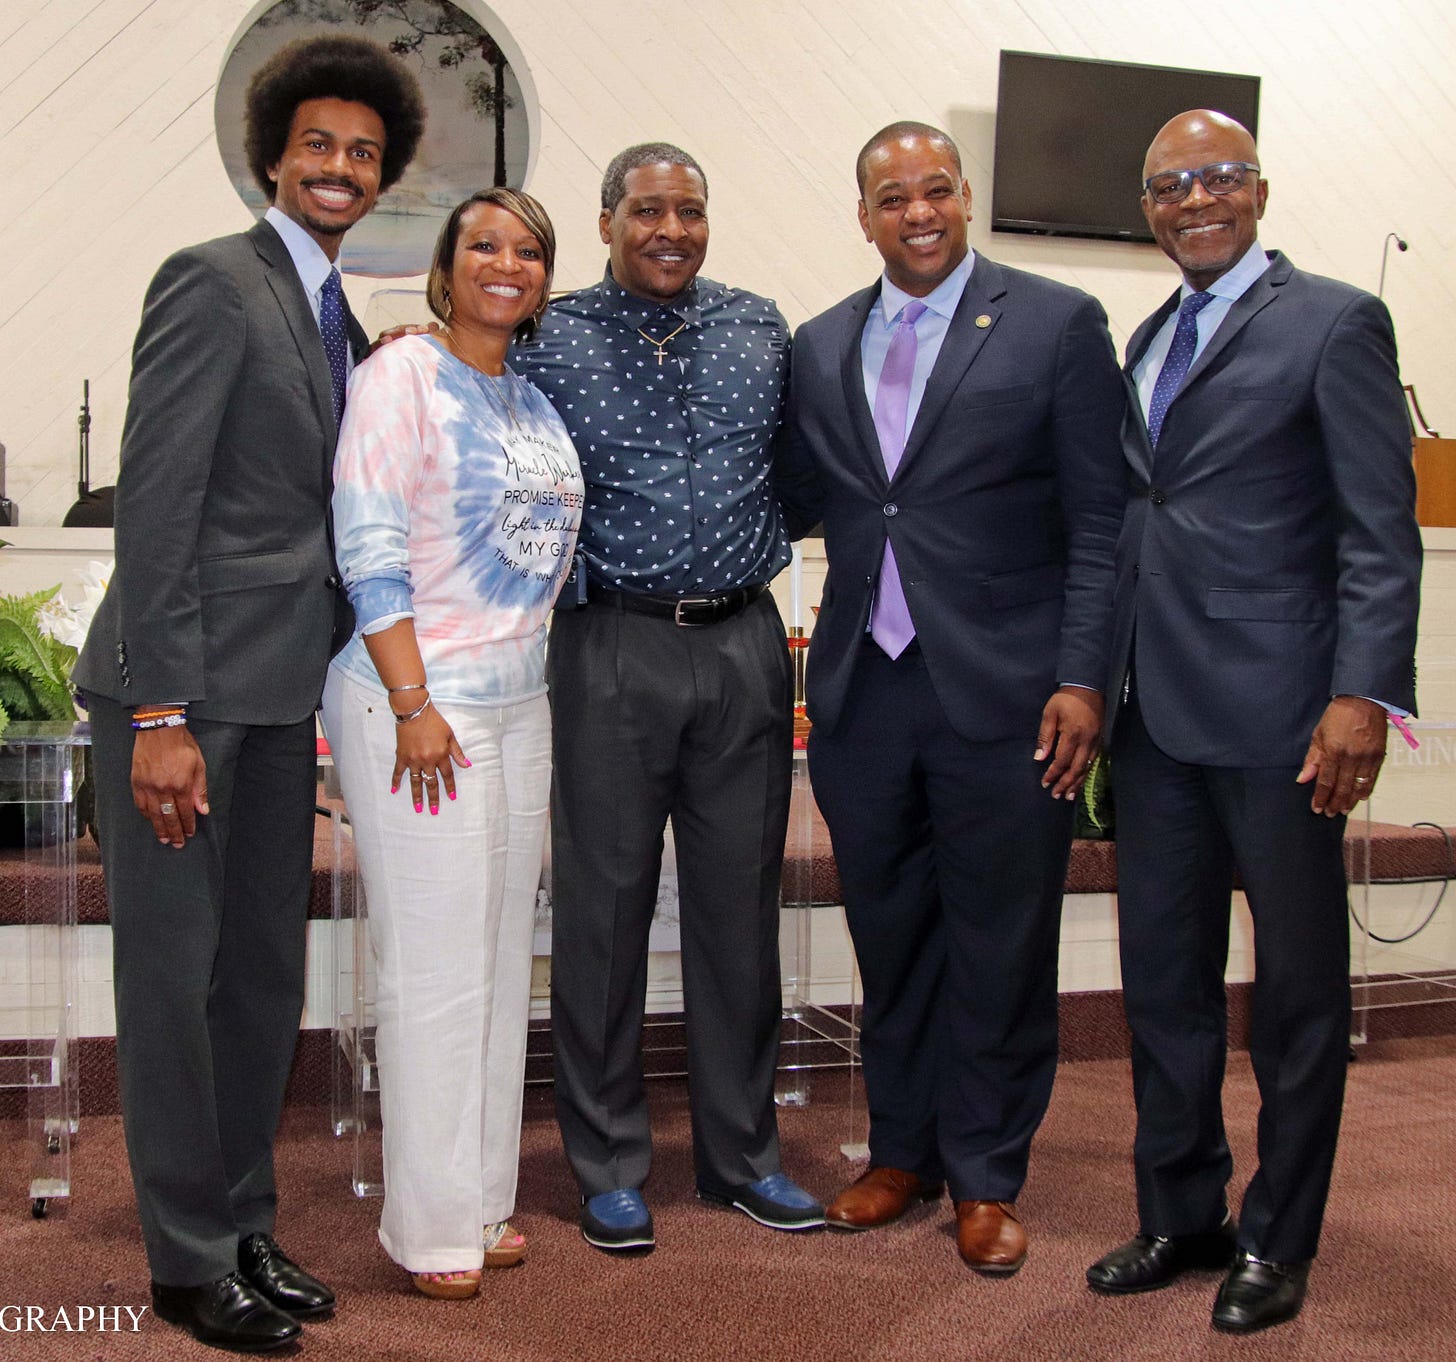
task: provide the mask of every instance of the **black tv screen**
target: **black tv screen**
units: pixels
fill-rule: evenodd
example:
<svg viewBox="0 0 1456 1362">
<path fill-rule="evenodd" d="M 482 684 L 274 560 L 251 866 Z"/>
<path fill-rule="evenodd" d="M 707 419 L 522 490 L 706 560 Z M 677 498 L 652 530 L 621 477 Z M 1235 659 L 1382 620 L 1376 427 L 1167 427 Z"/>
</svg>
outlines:
<svg viewBox="0 0 1456 1362">
<path fill-rule="evenodd" d="M 1194 108 L 1212 108 L 1234 118 L 1256 136 L 1260 79 L 1254 76 L 1002 51 L 996 119 L 992 230 L 997 231 L 1152 242 L 1139 205 L 1144 155 L 1156 131 L 1175 114 Z"/>
</svg>

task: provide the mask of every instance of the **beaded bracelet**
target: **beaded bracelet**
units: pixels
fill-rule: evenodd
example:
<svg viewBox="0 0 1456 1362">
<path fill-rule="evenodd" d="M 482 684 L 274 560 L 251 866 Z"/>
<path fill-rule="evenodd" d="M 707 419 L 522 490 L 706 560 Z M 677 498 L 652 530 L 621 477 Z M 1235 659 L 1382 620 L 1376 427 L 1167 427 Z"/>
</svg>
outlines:
<svg viewBox="0 0 1456 1362">
<path fill-rule="evenodd" d="M 405 724 L 419 717 L 431 706 L 432 702 L 428 695 L 423 703 L 416 709 L 407 714 L 394 714 L 395 722 L 399 725 Z"/>
<path fill-rule="evenodd" d="M 166 714 L 132 719 L 131 726 L 134 730 L 145 731 L 163 728 L 172 728 L 186 725 L 187 716 L 184 710 Z"/>
</svg>

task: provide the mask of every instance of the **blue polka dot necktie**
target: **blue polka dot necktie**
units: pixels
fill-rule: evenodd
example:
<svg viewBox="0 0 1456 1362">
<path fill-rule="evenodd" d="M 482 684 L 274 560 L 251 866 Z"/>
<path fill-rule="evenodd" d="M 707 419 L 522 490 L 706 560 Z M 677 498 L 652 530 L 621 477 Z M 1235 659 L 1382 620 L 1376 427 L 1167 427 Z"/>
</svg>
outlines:
<svg viewBox="0 0 1456 1362">
<path fill-rule="evenodd" d="M 339 270 L 331 268 L 322 288 L 320 303 L 320 330 L 331 373 L 332 402 L 336 425 L 340 423 L 344 406 L 348 367 L 348 339 Z"/>
<path fill-rule="evenodd" d="M 1194 292 L 1182 302 L 1172 344 L 1156 381 L 1148 411 L 1148 429 L 1152 444 L 1156 447 L 1168 408 L 1182 386 L 1192 362 L 1197 345 L 1197 316 L 1215 296 L 1208 292 Z"/>
</svg>

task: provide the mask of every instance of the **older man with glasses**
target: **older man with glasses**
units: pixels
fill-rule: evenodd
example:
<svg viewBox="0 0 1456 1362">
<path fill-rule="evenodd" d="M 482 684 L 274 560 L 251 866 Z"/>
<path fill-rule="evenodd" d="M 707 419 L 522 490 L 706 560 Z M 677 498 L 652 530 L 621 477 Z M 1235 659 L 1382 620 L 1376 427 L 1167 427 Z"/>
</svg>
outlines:
<svg viewBox="0 0 1456 1362">
<path fill-rule="evenodd" d="M 1256 240 L 1268 193 L 1251 134 L 1224 115 L 1202 110 L 1178 115 L 1155 136 L 1144 167 L 1143 212 L 1161 248 L 1181 268 L 1183 285 L 1131 338 L 1126 373 L 1135 397 L 1123 430 L 1131 493 L 1118 550 L 1118 588 L 1107 723 L 1118 794 L 1120 941 L 1138 1118 L 1134 1152 L 1140 1233 L 1087 1269 L 1091 1289 L 1113 1295 L 1159 1289 L 1187 1270 L 1228 1270 L 1211 1311 L 1216 1330 L 1245 1333 L 1289 1320 L 1301 1309 L 1328 1193 L 1341 1111 L 1349 1029 L 1347 893 L 1341 843 L 1347 814 L 1371 792 L 1384 756 L 1388 715 L 1412 711 L 1420 561 L 1408 429 L 1390 318 L 1374 296 L 1300 270 Z M 1225 1193 L 1233 1169 L 1219 1103 L 1226 1045 L 1225 970 L 1235 866 L 1254 918 L 1255 958 L 1250 1052 L 1261 1097 L 1257 1167 L 1234 1225 Z"/>
</svg>

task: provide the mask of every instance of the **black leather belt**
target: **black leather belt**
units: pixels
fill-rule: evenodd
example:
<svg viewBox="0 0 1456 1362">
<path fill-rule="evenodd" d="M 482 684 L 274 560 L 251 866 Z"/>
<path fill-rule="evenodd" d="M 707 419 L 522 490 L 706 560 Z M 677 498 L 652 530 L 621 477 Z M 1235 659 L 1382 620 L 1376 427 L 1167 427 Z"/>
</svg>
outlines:
<svg viewBox="0 0 1456 1362">
<path fill-rule="evenodd" d="M 607 605 L 625 612 L 670 619 L 679 627 L 702 627 L 724 621 L 740 613 L 766 591 L 766 585 L 761 584 L 719 593 L 680 597 L 656 596 L 610 590 L 593 584 L 588 584 L 587 598 L 590 603 Z"/>
</svg>

